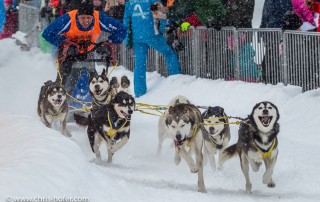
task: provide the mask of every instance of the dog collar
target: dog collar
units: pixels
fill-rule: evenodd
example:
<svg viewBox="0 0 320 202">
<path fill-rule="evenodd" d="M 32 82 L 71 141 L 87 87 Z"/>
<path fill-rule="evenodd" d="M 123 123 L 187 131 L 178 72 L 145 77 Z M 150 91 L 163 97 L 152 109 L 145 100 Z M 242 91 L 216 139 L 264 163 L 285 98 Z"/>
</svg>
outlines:
<svg viewBox="0 0 320 202">
<path fill-rule="evenodd" d="M 189 147 L 191 147 L 191 140 L 195 137 L 197 133 L 199 128 L 199 124 L 196 124 L 194 129 L 193 132 L 192 137 L 186 139 L 188 140 L 187 145 Z"/>
<path fill-rule="evenodd" d="M 110 113 L 108 110 L 108 122 L 110 126 L 110 130 L 106 133 L 108 137 L 109 136 L 111 138 L 122 128 L 126 125 L 127 121 L 127 119 L 125 119 L 125 121 L 123 125 L 117 129 L 114 129 L 113 124 L 114 123 L 111 123 L 110 117 Z"/>
<path fill-rule="evenodd" d="M 265 150 L 259 147 L 255 142 L 254 140 L 253 143 L 253 144 L 257 150 L 261 153 L 262 157 L 262 159 L 268 158 L 270 157 L 273 150 L 277 141 L 277 140 L 275 137 L 271 146 L 268 150 Z"/>
</svg>

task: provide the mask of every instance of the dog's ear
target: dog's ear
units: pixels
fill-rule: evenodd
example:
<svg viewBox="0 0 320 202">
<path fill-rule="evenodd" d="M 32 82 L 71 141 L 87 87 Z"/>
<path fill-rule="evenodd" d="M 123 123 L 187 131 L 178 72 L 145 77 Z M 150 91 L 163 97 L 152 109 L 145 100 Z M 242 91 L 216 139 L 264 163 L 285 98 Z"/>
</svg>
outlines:
<svg viewBox="0 0 320 202">
<path fill-rule="evenodd" d="M 117 77 L 112 77 L 110 81 L 110 85 L 113 85 L 117 83 Z"/>
<path fill-rule="evenodd" d="M 121 77 L 121 86 L 124 88 L 128 88 L 130 85 L 130 81 L 126 75 L 125 75 Z"/>
<path fill-rule="evenodd" d="M 173 114 L 174 113 L 174 109 L 171 105 L 168 110 L 169 114 Z"/>
<path fill-rule="evenodd" d="M 91 81 L 91 78 L 97 77 L 98 75 L 98 74 L 95 70 L 94 72 L 90 72 L 89 75 Z"/>
<path fill-rule="evenodd" d="M 167 126 L 171 124 L 173 120 L 173 119 L 171 115 L 170 115 L 165 119 L 165 123 Z"/>
</svg>

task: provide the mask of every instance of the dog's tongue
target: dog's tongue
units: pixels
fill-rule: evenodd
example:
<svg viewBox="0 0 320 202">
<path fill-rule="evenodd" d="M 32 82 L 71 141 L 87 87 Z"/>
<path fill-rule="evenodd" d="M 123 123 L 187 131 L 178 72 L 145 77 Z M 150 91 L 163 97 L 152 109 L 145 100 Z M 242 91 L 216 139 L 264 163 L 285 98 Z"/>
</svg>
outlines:
<svg viewBox="0 0 320 202">
<path fill-rule="evenodd" d="M 264 124 L 268 124 L 269 122 L 269 117 L 267 116 L 263 116 L 262 119 L 261 119 Z"/>
<path fill-rule="evenodd" d="M 61 102 L 61 100 L 54 100 L 54 104 L 57 105 L 59 105 Z"/>
</svg>

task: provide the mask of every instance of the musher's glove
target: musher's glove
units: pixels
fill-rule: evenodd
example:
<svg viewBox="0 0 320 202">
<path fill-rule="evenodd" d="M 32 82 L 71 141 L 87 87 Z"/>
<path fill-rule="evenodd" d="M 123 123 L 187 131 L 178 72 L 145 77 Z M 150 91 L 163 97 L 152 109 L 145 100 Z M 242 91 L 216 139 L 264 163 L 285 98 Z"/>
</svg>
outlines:
<svg viewBox="0 0 320 202">
<path fill-rule="evenodd" d="M 180 26 L 182 32 L 186 32 L 190 26 L 190 23 L 188 22 L 183 22 Z"/>
</svg>

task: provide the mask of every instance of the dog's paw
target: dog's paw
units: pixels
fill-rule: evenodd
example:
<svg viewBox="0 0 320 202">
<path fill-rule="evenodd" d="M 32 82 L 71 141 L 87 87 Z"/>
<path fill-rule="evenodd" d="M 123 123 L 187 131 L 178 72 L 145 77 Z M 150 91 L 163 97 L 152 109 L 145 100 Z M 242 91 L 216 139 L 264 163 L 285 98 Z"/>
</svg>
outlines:
<svg viewBox="0 0 320 202">
<path fill-rule="evenodd" d="M 266 185 L 270 188 L 273 188 L 277 185 L 273 182 L 271 182 Z"/>
<path fill-rule="evenodd" d="M 252 188 L 252 184 L 250 183 L 246 183 L 246 192 L 249 193 L 253 193 L 251 192 Z"/>
<path fill-rule="evenodd" d="M 175 155 L 174 160 L 175 164 L 178 165 L 180 164 L 181 160 L 181 156 L 179 155 Z"/>
<path fill-rule="evenodd" d="M 197 173 L 199 170 L 197 166 L 195 165 L 191 166 L 190 165 L 190 169 L 191 173 Z"/>
<path fill-rule="evenodd" d="M 205 193 L 207 193 L 207 190 L 204 188 L 198 188 L 198 192 Z"/>
</svg>

